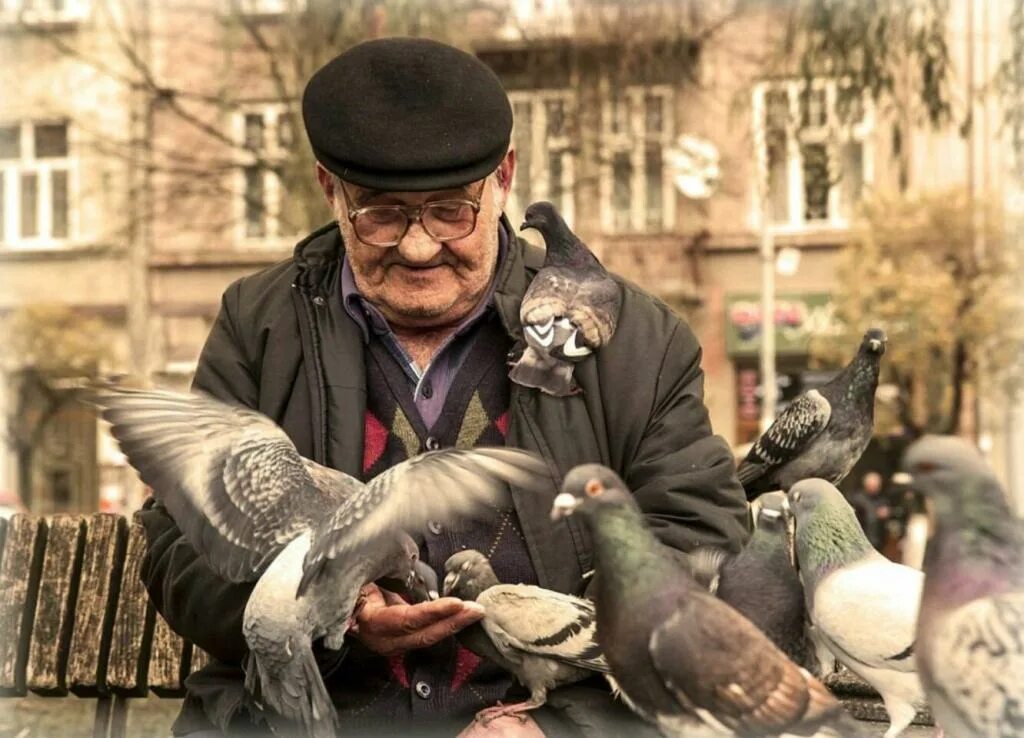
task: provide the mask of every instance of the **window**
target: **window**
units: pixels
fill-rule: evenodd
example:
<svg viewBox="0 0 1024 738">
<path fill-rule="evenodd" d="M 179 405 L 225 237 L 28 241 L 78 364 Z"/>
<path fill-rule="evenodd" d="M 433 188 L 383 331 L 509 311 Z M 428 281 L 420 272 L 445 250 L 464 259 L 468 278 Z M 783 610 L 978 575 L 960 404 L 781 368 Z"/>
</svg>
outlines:
<svg viewBox="0 0 1024 738">
<path fill-rule="evenodd" d="M 873 115 L 869 106 L 860 106 L 853 113 L 850 125 L 840 124 L 836 114 L 836 85 L 834 81 L 814 80 L 809 87 L 802 81 L 763 83 L 755 88 L 753 102 L 755 137 L 762 174 L 767 184 L 766 200 L 772 223 L 783 230 L 813 227 L 844 227 L 848 225 L 866 183 L 871 182 L 871 131 L 873 127 Z M 756 219 L 758 226 L 764 216 L 758 203 Z"/>
<path fill-rule="evenodd" d="M 239 141 L 243 152 L 238 187 L 240 202 L 239 212 L 242 237 L 247 240 L 278 239 L 294 235 L 283 214 L 283 207 L 287 194 L 282 174 L 283 167 L 291 150 L 293 139 L 286 107 L 280 104 L 268 104 L 239 112 L 237 120 Z"/>
<path fill-rule="evenodd" d="M 558 90 L 511 92 L 509 96 L 513 106 L 514 120 L 513 139 L 517 155 L 517 167 L 511 199 L 510 209 L 522 214 L 528 205 L 539 200 L 547 200 L 553 203 L 571 227 L 574 213 L 574 170 L 569 131 L 575 113 L 574 98 L 570 92 Z"/>
<path fill-rule="evenodd" d="M 604 104 L 602 113 L 601 148 L 601 174 L 602 224 L 605 230 L 612 233 L 654 233 L 672 230 L 675 218 L 675 200 L 669 173 L 664 165 L 664 153 L 673 136 L 673 90 L 666 86 L 621 86 L 605 78 L 602 83 Z"/>
<path fill-rule="evenodd" d="M 0 242 L 9 247 L 27 246 L 34 247 L 58 245 L 72 237 L 72 199 L 71 194 L 73 163 L 69 155 L 68 126 L 66 122 L 21 122 L 17 123 L 0 123 Z"/>
<path fill-rule="evenodd" d="M 76 22 L 84 19 L 88 15 L 89 4 L 88 0 L 0 0 L 0 22 L 9 23 L 19 22 L 28 24 L 45 23 L 61 23 Z"/>
</svg>

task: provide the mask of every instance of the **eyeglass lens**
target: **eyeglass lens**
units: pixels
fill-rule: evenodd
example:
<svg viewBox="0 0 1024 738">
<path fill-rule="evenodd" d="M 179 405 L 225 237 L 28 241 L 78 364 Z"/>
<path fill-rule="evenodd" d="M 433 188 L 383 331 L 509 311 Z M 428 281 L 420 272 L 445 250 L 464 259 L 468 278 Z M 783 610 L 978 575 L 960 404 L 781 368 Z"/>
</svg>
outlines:
<svg viewBox="0 0 1024 738">
<path fill-rule="evenodd" d="M 425 204 L 419 214 L 419 219 L 423 227 L 430 236 L 438 240 L 453 240 L 464 237 L 475 229 L 476 211 L 470 203 L 461 201 L 438 201 Z M 406 232 L 410 224 L 410 217 L 407 211 L 401 207 L 383 206 L 373 206 L 362 209 L 355 215 L 354 226 L 358 237 L 368 243 L 379 245 L 392 245 L 398 243 Z"/>
</svg>

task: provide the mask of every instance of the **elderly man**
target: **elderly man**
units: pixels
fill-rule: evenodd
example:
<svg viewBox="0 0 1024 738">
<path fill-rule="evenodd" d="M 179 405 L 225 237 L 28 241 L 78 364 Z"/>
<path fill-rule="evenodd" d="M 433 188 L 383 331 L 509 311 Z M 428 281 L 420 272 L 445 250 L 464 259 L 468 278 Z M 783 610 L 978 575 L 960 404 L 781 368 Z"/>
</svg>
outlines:
<svg viewBox="0 0 1024 738">
<path fill-rule="evenodd" d="M 513 493 L 511 507 L 470 525 L 433 520 L 421 545 L 422 557 L 439 571 L 451 553 L 469 547 L 486 551 L 503 581 L 532 583 L 561 592 L 583 593 L 592 563 L 591 543 L 574 519 L 554 526 L 547 516 L 561 476 L 578 463 L 600 461 L 622 474 L 665 545 L 681 551 L 703 543 L 736 548 L 745 536 L 746 509 L 727 444 L 712 435 L 703 397 L 699 345 L 690 330 L 663 304 L 624 281 L 620 322 L 613 340 L 574 370 L 582 392 L 557 398 L 510 383 L 506 358 L 521 340 L 519 304 L 544 255 L 518 238 L 503 212 L 515 168 L 510 105 L 497 77 L 475 57 L 427 39 L 380 39 L 349 49 L 312 76 L 304 94 L 303 112 L 322 190 L 338 219 L 299 242 L 291 259 L 231 284 L 198 364 L 195 388 L 262 411 L 282 426 L 304 456 L 365 479 L 414 454 L 442 447 L 506 444 L 535 451 L 547 461 L 553 477 L 549 495 Z M 451 635 L 480 617 L 476 611 L 451 600 L 411 606 L 371 584 L 351 641 L 341 653 L 319 648 L 320 667 L 347 734 L 456 734 L 482 708 L 504 698 L 514 686 L 507 673 L 459 647 Z M 142 573 L 153 600 L 172 627 L 210 653 L 216 660 L 187 681 L 189 694 L 175 734 L 212 733 L 216 724 L 240 732 L 254 729 L 243 698 L 241 617 L 251 585 L 226 584 L 205 567 L 163 509 L 154 505 L 141 514 L 151 546 Z M 498 719 L 486 728 L 491 733 L 574 735 L 609 731 L 628 715 L 599 681 L 556 690 L 534 720 Z"/>
</svg>

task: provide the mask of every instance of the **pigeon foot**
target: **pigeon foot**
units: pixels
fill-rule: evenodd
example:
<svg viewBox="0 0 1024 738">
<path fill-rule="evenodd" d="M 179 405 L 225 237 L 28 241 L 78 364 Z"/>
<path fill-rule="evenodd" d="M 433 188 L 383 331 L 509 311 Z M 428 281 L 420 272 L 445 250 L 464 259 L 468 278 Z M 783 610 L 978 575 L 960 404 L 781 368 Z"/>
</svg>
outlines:
<svg viewBox="0 0 1024 738">
<path fill-rule="evenodd" d="M 522 702 L 506 705 L 499 702 L 494 706 L 480 711 L 476 714 L 475 719 L 485 726 L 497 718 L 508 716 L 514 716 L 518 718 L 521 723 L 526 723 L 527 717 L 522 714 L 539 707 L 542 705 L 530 700 Z"/>
</svg>

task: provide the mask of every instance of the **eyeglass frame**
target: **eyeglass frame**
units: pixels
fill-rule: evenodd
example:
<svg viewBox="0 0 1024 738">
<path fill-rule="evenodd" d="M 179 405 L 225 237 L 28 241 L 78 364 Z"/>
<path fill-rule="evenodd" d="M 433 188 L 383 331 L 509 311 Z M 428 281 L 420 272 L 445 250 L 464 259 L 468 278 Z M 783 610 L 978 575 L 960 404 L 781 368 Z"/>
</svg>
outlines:
<svg viewBox="0 0 1024 738">
<path fill-rule="evenodd" d="M 344 181 L 338 180 L 346 199 L 347 211 L 347 216 L 357 239 L 364 244 L 378 248 L 392 248 L 400 244 L 414 222 L 418 222 L 425 232 L 432 238 L 443 243 L 467 237 L 475 231 L 478 223 L 478 217 L 483 196 L 483 191 L 486 187 L 486 180 L 478 196 L 474 199 L 467 193 L 469 199 L 462 199 L 458 198 L 428 201 L 417 205 L 400 205 L 396 204 L 368 205 L 355 208 L 350 206 L 355 199 L 346 189 Z M 422 213 L 429 206 L 453 203 L 467 205 L 473 210 L 473 225 L 464 235 L 448 238 L 439 238 L 429 231 L 422 219 Z M 405 228 L 397 240 L 385 244 L 373 243 L 367 241 L 359 235 L 355 220 L 360 215 L 368 211 L 383 209 L 402 212 L 406 219 L 406 224 Z"/>
</svg>

